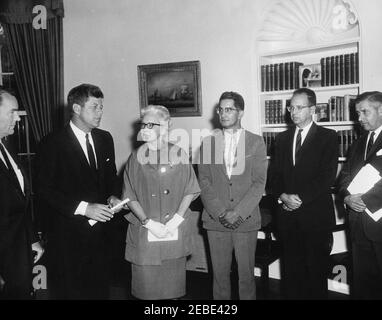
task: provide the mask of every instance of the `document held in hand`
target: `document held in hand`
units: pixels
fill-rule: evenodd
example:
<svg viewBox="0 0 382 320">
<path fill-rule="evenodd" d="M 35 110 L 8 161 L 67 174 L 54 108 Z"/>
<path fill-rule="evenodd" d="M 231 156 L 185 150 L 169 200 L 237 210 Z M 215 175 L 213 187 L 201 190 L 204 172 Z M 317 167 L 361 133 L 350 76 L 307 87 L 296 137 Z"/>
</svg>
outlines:
<svg viewBox="0 0 382 320">
<path fill-rule="evenodd" d="M 131 199 L 127 198 L 126 199 L 122 201 L 118 204 L 110 209 L 112 211 L 113 211 L 120 208 L 121 207 L 129 202 L 130 200 Z M 98 221 L 91 219 L 89 219 L 88 222 L 90 225 L 90 226 L 94 226 Z"/>
<path fill-rule="evenodd" d="M 375 184 L 381 180 L 381 177 L 379 171 L 369 164 L 368 164 L 362 168 L 354 178 L 348 187 L 348 191 L 352 194 L 363 194 L 367 192 L 374 187 Z M 376 222 L 382 217 L 382 208 L 377 211 L 373 213 L 368 209 L 366 208 L 365 212 Z"/>
<path fill-rule="evenodd" d="M 168 233 L 166 237 L 162 238 L 159 238 L 154 235 L 148 230 L 148 241 L 151 242 L 169 241 L 173 241 L 178 240 L 178 229 L 176 229 L 174 233 L 172 235 Z"/>
</svg>

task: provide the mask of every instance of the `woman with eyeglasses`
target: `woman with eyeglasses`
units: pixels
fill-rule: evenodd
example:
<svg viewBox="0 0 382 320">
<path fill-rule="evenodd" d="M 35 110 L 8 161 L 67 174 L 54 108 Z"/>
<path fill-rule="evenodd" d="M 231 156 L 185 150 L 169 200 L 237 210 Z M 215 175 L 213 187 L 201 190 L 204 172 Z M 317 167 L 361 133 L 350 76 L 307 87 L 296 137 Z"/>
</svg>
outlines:
<svg viewBox="0 0 382 320">
<path fill-rule="evenodd" d="M 126 216 L 130 223 L 127 234 L 125 258 L 132 263 L 132 295 L 139 299 L 151 300 L 164 299 L 175 299 L 185 295 L 186 281 L 186 256 L 191 253 L 190 248 L 189 205 L 201 192 L 193 169 L 185 152 L 177 146 L 168 142 L 168 135 L 170 124 L 170 115 L 168 109 L 162 106 L 149 105 L 142 112 L 141 129 L 137 137 L 146 142 L 130 155 L 124 173 L 123 198 L 130 198 L 129 206 L 132 212 Z"/>
</svg>

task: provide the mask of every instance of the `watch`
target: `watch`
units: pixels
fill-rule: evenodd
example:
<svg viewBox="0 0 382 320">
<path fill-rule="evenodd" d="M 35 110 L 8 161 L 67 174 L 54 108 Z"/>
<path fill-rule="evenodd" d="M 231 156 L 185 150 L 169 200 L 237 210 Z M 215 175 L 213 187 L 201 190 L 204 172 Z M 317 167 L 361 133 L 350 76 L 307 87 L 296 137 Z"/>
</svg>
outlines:
<svg viewBox="0 0 382 320">
<path fill-rule="evenodd" d="M 146 225 L 149 220 L 150 219 L 146 217 L 146 218 L 141 221 L 142 226 L 143 225 Z"/>
</svg>

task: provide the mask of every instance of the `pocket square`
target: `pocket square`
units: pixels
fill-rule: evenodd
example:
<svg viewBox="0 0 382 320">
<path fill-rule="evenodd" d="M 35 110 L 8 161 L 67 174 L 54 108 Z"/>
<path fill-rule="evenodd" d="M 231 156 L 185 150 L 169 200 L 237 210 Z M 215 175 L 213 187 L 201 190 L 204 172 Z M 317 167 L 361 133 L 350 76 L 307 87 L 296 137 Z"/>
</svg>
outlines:
<svg viewBox="0 0 382 320">
<path fill-rule="evenodd" d="M 108 158 L 107 157 L 106 162 L 109 162 L 110 160 L 110 158 Z"/>
<path fill-rule="evenodd" d="M 378 156 L 382 156 L 382 149 L 381 149 L 375 154 Z"/>
</svg>

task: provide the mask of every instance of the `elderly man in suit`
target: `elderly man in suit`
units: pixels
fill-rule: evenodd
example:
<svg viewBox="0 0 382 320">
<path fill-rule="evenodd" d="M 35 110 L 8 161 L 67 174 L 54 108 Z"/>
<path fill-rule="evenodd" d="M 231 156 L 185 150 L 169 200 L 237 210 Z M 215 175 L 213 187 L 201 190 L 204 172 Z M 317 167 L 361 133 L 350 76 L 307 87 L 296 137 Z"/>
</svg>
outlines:
<svg viewBox="0 0 382 320">
<path fill-rule="evenodd" d="M 226 92 L 221 95 L 217 112 L 224 131 L 219 131 L 204 140 L 201 149 L 201 163 L 198 168 L 201 191 L 201 196 L 204 207 L 202 216 L 203 226 L 207 231 L 213 270 L 213 293 L 214 299 L 227 300 L 231 298 L 230 272 L 233 251 L 237 260 L 239 279 L 239 295 L 241 300 L 252 300 L 256 298 L 256 290 L 254 274 L 257 233 L 261 226 L 259 203 L 264 192 L 267 167 L 266 149 L 262 138 L 241 128 L 241 120 L 244 114 L 244 100 L 240 94 L 233 92 Z"/>
<path fill-rule="evenodd" d="M 316 125 L 312 119 L 316 106 L 316 96 L 313 90 L 305 88 L 294 91 L 289 109 L 294 126 L 290 129 L 279 134 L 276 139 L 275 156 L 272 171 L 272 192 L 280 204 L 277 216 L 279 233 L 283 248 L 283 257 L 282 261 L 283 269 L 282 278 L 287 299 L 327 299 L 327 280 L 329 256 L 330 252 L 329 245 L 331 237 L 331 231 L 335 224 L 335 217 L 331 189 L 334 184 L 337 170 L 338 152 L 338 145 L 336 132 Z"/>
<path fill-rule="evenodd" d="M 364 194 L 355 194 L 351 195 L 347 189 L 353 179 L 364 165 L 370 164 L 381 173 L 382 169 L 382 92 L 365 92 L 357 97 L 356 102 L 356 110 L 358 114 L 361 125 L 366 130 L 365 134 L 353 143 L 348 156 L 348 160 L 341 172 L 339 181 L 340 189 L 340 193 L 343 197 L 349 213 L 349 222 L 351 235 L 353 264 L 353 297 L 357 299 L 382 299 L 382 219 L 375 221 L 364 211 L 368 210 L 372 213 L 382 208 L 382 181 L 378 182 L 374 187 Z"/>
<path fill-rule="evenodd" d="M 0 204 L 0 297 L 7 299 L 31 299 L 32 284 L 32 262 L 33 264 L 32 254 L 33 250 L 37 253 L 34 258 L 35 264 L 43 254 L 43 250 L 33 229 L 32 220 L 30 209 L 30 192 L 26 178 L 21 169 L 16 158 L 4 145 L 2 139 L 14 133 L 14 128 L 16 124 L 20 119 L 18 115 L 18 104 L 16 98 L 12 95 L 4 90 L 0 90 Z"/>
<path fill-rule="evenodd" d="M 61 299 L 103 299 L 108 297 L 108 261 L 107 257 L 108 233 L 108 222 L 113 218 L 113 214 L 108 205 L 116 205 L 120 200 L 114 196 L 118 193 L 113 139 L 109 132 L 98 129 L 103 113 L 103 93 L 98 87 L 88 84 L 82 84 L 70 90 L 68 97 L 68 106 L 72 114 L 70 123 L 62 130 L 49 135 L 42 145 L 37 159 L 39 170 L 37 177 L 37 190 L 41 206 L 45 206 L 47 214 L 47 236 L 48 242 L 47 251 L 49 263 L 48 268 L 50 282 L 48 284 L 53 292 L 54 298 Z"/>
</svg>

